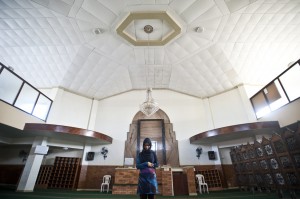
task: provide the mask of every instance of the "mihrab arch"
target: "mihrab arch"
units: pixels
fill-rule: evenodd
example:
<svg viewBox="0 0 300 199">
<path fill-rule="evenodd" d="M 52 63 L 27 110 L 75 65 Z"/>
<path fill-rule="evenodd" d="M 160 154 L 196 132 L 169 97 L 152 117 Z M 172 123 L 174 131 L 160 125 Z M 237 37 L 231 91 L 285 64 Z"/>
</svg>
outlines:
<svg viewBox="0 0 300 199">
<path fill-rule="evenodd" d="M 169 118 L 165 112 L 160 109 L 150 117 L 146 117 L 141 111 L 137 112 L 132 121 L 129 132 L 127 134 L 127 139 L 125 143 L 125 150 L 124 154 L 125 158 L 134 158 L 136 161 L 136 154 L 140 151 L 143 139 L 146 137 L 148 137 L 157 144 L 156 152 L 160 166 L 164 165 L 168 165 L 174 167 L 179 166 L 178 143 L 176 139 L 175 133 L 173 130 L 173 126 Z"/>
</svg>

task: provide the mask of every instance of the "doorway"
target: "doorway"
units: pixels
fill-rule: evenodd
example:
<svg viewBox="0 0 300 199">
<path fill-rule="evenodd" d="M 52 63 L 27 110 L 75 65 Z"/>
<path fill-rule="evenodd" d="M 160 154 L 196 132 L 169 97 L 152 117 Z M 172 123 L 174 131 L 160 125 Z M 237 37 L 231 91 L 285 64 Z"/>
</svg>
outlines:
<svg viewBox="0 0 300 199">
<path fill-rule="evenodd" d="M 166 159 L 165 140 L 164 121 L 161 119 L 153 119 L 149 120 L 139 120 L 138 122 L 137 143 L 137 156 L 141 150 L 142 151 L 143 146 L 142 145 L 145 138 L 150 138 L 152 142 L 152 150 L 156 152 L 157 157 L 159 165 L 165 165 L 166 163 Z"/>
<path fill-rule="evenodd" d="M 182 172 L 174 172 L 172 173 L 173 177 L 173 185 L 174 195 L 189 195 L 188 188 L 188 184 L 187 177 L 186 173 Z"/>
</svg>

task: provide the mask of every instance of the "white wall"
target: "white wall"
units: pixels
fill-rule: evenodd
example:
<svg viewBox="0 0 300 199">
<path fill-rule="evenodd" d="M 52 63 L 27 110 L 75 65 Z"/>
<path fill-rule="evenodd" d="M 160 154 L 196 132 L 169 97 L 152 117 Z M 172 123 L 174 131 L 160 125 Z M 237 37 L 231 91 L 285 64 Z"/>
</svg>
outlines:
<svg viewBox="0 0 300 199">
<path fill-rule="evenodd" d="M 216 162 L 212 160 L 209 160 L 208 155 L 208 151 L 210 151 L 212 150 L 212 146 L 210 145 L 198 145 L 190 144 L 189 138 L 184 140 L 180 140 L 178 143 L 179 153 L 179 158 L 180 164 L 181 166 L 194 165 L 214 165 Z M 197 147 L 201 147 L 202 149 L 202 154 L 201 154 L 199 159 L 195 156 L 197 155 L 196 151 Z"/>
<path fill-rule="evenodd" d="M 245 105 L 244 100 L 245 96 L 242 96 L 238 88 L 227 92 L 207 99 L 202 99 L 167 90 L 154 90 L 152 94 L 153 98 L 158 102 L 161 109 L 169 116 L 170 120 L 173 125 L 173 129 L 176 133 L 177 140 L 187 139 L 194 135 L 211 129 L 253 121 L 247 114 L 248 110 L 253 108 L 249 105 Z M 115 139 L 126 141 L 126 136 L 133 118 L 139 110 L 139 105 L 145 101 L 146 94 L 145 90 L 132 91 L 128 92 L 102 100 L 94 100 L 79 96 L 60 89 L 57 94 L 48 118 L 47 123 L 57 124 L 77 127 L 86 129 L 92 123 L 93 130 L 110 136 Z M 92 117 L 93 121 L 88 120 Z"/>
<path fill-rule="evenodd" d="M 55 99 L 52 105 L 47 121 L 48 124 L 52 124 L 63 125 L 81 128 L 86 129 L 88 128 L 89 117 L 91 109 L 92 101 L 91 99 L 84 97 L 68 92 L 65 91 L 61 89 L 59 89 L 56 93 Z"/>
<path fill-rule="evenodd" d="M 210 98 L 202 99 L 167 90 L 153 90 L 153 98 L 159 103 L 160 107 L 169 117 L 175 131 L 179 146 L 180 165 L 211 164 L 216 164 L 221 160 L 215 161 L 209 161 L 207 155 L 208 150 L 218 149 L 219 145 L 214 145 L 202 146 L 203 150 L 203 154 L 199 161 L 196 155 L 195 149 L 199 146 L 190 145 L 189 138 L 196 134 L 216 128 L 255 121 L 251 115 L 253 112 L 251 105 L 242 87 L 240 87 L 224 93 Z M 99 156 L 96 156 L 95 160 L 87 162 L 87 164 L 96 165 L 123 165 L 124 148 L 127 132 L 134 116 L 139 110 L 139 105 L 145 101 L 146 94 L 145 90 L 132 91 L 101 100 L 93 100 L 59 89 L 55 89 L 44 93 L 52 93 L 54 101 L 47 123 L 71 126 L 85 129 L 89 127 L 93 130 L 97 132 L 103 133 L 113 138 L 113 143 L 106 146 L 113 155 L 109 154 L 106 160 Z M 294 102 L 292 108 L 284 107 L 285 111 L 285 117 L 281 117 L 277 116 L 279 120 L 284 121 L 288 116 L 290 123 L 295 122 L 299 116 L 299 100 Z M 93 146 L 91 150 L 97 151 L 102 146 Z M 12 121 L 19 117 L 13 114 L 9 119 Z M 230 144 L 234 145 L 234 143 L 223 143 L 224 147 Z M 57 144 L 60 146 L 65 142 L 61 141 Z M 78 150 L 84 146 L 77 145 Z M 293 114 L 286 114 L 290 110 Z M 52 141 L 51 145 L 55 145 L 55 141 Z M 236 145 L 241 144 L 238 140 Z M 248 139 L 253 141 L 253 138 Z"/>
<path fill-rule="evenodd" d="M 152 94 L 153 98 L 158 102 L 161 109 L 169 116 L 171 123 L 173 123 L 173 128 L 176 134 L 178 140 L 188 138 L 197 133 L 202 129 L 208 128 L 205 122 L 198 122 L 205 120 L 205 114 L 202 101 L 201 99 L 166 90 L 154 90 Z M 95 125 L 95 130 L 102 133 L 108 134 L 115 139 L 126 140 L 127 133 L 135 115 L 139 110 L 139 105 L 145 101 L 146 91 L 133 91 L 99 101 L 98 110 Z"/>
<path fill-rule="evenodd" d="M 110 145 L 105 145 L 93 146 L 91 147 L 91 151 L 95 152 L 94 160 L 90 161 L 86 161 L 88 162 L 88 165 L 118 165 L 122 166 L 124 162 L 124 151 L 125 143 L 126 142 L 115 139 L 114 139 L 112 144 Z M 102 148 L 102 147 L 106 147 L 108 149 L 108 153 L 106 158 L 104 159 L 103 155 L 101 154 Z"/>
<path fill-rule="evenodd" d="M 286 126 L 300 120 L 300 99 L 297 100 L 277 110 L 270 113 L 259 119 L 259 121 L 279 121 L 279 123 L 281 127 Z"/>
<path fill-rule="evenodd" d="M 23 129 L 25 123 L 43 123 L 45 122 L 24 112 L 16 108 L 1 101 L 0 102 L 0 123 L 1 123 L 14 127 L 18 129 Z"/>
<path fill-rule="evenodd" d="M 247 114 L 247 109 L 245 109 L 242 98 L 238 89 L 234 89 L 225 93 L 210 98 L 210 104 L 212 115 L 214 123 L 214 128 L 218 128 L 226 126 L 234 125 L 239 124 L 250 122 L 249 118 Z"/>
<path fill-rule="evenodd" d="M 50 91 L 44 90 L 44 93 L 49 93 L 54 100 L 52 108 L 49 115 L 47 123 L 71 126 L 85 129 L 89 127 L 90 129 L 107 135 L 113 138 L 113 143 L 107 146 L 110 152 L 116 154 L 112 156 L 110 154 L 105 160 L 99 156 L 95 156 L 95 159 L 84 164 L 92 165 L 123 165 L 124 148 L 125 142 L 130 125 L 135 115 L 139 110 L 139 105 L 146 100 L 146 90 L 131 91 L 102 100 L 94 100 L 79 96 L 61 89 L 53 89 Z M 209 164 L 220 163 L 217 161 L 208 160 L 207 152 L 217 146 L 203 146 L 203 154 L 199 161 L 196 156 L 195 147 L 189 143 L 189 138 L 199 133 L 216 128 L 239 123 L 247 123 L 250 119 L 246 112 L 250 110 L 245 103 L 245 95 L 242 94 L 239 87 L 235 89 L 227 92 L 207 99 L 202 99 L 167 90 L 153 90 L 152 96 L 158 102 L 160 107 L 169 117 L 176 135 L 176 137 L 179 142 L 180 165 L 192 165 L 200 163 L 203 164 Z M 95 146 L 90 149 L 95 152 L 102 146 Z"/>
</svg>

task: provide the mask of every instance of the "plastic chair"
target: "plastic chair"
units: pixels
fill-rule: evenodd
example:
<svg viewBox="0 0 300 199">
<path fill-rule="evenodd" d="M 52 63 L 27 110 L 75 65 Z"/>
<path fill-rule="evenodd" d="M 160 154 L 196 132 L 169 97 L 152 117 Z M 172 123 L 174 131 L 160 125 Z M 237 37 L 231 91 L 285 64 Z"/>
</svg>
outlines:
<svg viewBox="0 0 300 199">
<path fill-rule="evenodd" d="M 196 177 L 199 189 L 199 193 L 202 194 L 202 189 L 203 187 L 203 192 L 205 192 L 205 188 L 206 188 L 206 192 L 209 193 L 208 188 L 208 186 L 206 182 L 205 184 L 205 180 L 203 175 L 201 174 L 197 174 Z"/>
<path fill-rule="evenodd" d="M 102 182 L 100 191 L 103 192 L 106 186 L 107 190 L 106 188 L 107 193 L 109 190 L 109 186 L 111 179 L 111 175 L 104 175 L 103 178 L 103 182 Z"/>
</svg>

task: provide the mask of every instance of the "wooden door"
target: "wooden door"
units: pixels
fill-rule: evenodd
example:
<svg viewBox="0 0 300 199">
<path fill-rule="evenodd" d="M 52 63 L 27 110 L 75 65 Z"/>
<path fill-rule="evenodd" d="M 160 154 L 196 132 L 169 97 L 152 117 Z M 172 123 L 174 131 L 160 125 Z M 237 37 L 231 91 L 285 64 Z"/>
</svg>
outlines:
<svg viewBox="0 0 300 199">
<path fill-rule="evenodd" d="M 173 185 L 174 195 L 189 195 L 188 190 L 187 177 L 186 173 L 182 172 L 174 172 L 172 173 L 173 177 Z"/>
</svg>

